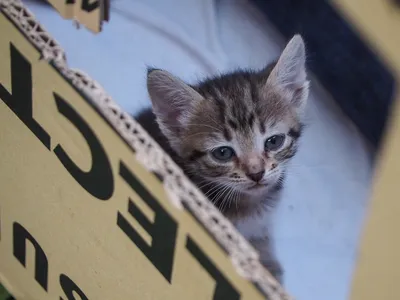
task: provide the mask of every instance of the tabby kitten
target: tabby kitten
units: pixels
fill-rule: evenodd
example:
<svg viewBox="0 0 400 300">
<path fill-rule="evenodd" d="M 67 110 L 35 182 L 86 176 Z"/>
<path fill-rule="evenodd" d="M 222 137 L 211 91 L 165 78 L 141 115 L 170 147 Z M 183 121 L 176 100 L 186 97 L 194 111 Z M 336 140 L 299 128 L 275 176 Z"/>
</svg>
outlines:
<svg viewBox="0 0 400 300">
<path fill-rule="evenodd" d="M 268 226 L 265 222 L 265 213 L 279 198 L 287 163 L 296 153 L 302 126 L 301 119 L 308 96 L 309 84 L 306 77 L 305 58 L 305 47 L 301 36 L 295 35 L 287 45 L 277 62 L 260 71 L 238 71 L 208 79 L 196 85 L 189 85 L 165 71 L 157 69 L 148 70 L 147 85 L 153 108 L 142 112 L 135 118 L 160 144 L 185 172 L 188 176 L 254 246 L 259 251 L 262 263 L 278 280 L 282 280 L 282 269 L 274 255 L 269 237 Z"/>
</svg>

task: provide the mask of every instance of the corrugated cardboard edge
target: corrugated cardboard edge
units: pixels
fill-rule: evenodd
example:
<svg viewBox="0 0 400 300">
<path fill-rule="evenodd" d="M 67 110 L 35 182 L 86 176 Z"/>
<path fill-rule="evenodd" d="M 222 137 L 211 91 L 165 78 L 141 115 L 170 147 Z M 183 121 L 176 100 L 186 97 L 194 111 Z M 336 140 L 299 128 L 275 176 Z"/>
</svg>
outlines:
<svg viewBox="0 0 400 300">
<path fill-rule="evenodd" d="M 161 148 L 130 115 L 122 110 L 104 90 L 99 84 L 81 71 L 70 69 L 67 64 L 65 55 L 61 47 L 50 36 L 36 20 L 34 16 L 23 4 L 20 0 L 0 0 L 0 8 L 41 52 L 42 58 L 55 66 L 63 76 L 71 82 L 76 88 L 87 96 L 106 119 L 132 148 L 135 152 L 137 160 L 148 170 L 156 173 L 162 177 L 165 189 L 171 201 L 180 209 L 186 206 L 220 244 L 230 257 L 239 275 L 252 282 L 263 292 L 268 299 L 275 300 L 292 299 L 262 265 L 259 261 L 257 252 L 253 248 L 236 229 L 205 197 L 186 177 L 182 171 Z"/>
</svg>

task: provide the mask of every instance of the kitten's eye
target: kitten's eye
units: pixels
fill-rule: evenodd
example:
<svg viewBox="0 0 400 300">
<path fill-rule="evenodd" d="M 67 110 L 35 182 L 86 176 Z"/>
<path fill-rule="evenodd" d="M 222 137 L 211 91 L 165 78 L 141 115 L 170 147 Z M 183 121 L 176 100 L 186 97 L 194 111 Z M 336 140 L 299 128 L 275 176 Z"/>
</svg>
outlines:
<svg viewBox="0 0 400 300">
<path fill-rule="evenodd" d="M 285 135 L 281 134 L 279 135 L 275 135 L 268 138 L 265 143 L 265 150 L 268 151 L 274 151 L 280 148 L 283 144 L 285 140 Z"/>
<path fill-rule="evenodd" d="M 216 149 L 211 152 L 212 156 L 217 160 L 222 162 L 226 162 L 231 160 L 234 157 L 235 153 L 233 149 L 232 148 L 223 146 L 223 147 L 216 148 Z"/>
</svg>

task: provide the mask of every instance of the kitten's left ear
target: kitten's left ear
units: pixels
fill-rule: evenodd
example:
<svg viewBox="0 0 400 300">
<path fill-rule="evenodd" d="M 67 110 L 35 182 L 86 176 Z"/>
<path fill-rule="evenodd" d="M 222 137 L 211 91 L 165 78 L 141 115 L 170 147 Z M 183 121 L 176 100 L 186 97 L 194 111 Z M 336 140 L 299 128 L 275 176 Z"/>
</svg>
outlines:
<svg viewBox="0 0 400 300">
<path fill-rule="evenodd" d="M 305 63 L 306 61 L 305 46 L 302 37 L 299 35 L 295 35 L 289 42 L 283 51 L 278 61 L 272 70 L 267 80 L 267 85 L 277 88 L 280 92 L 284 93 L 285 98 L 289 99 L 299 113 L 302 113 L 306 104 L 309 92 L 309 81 L 307 80 L 306 67 Z"/>
</svg>

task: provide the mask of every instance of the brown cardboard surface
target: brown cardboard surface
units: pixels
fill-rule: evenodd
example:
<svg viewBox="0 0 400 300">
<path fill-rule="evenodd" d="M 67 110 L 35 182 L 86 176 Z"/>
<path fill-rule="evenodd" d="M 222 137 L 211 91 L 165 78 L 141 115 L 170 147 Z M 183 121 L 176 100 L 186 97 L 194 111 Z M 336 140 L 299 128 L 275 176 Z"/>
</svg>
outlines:
<svg viewBox="0 0 400 300">
<path fill-rule="evenodd" d="M 101 32 L 102 26 L 102 21 L 109 21 L 109 7 L 110 3 L 109 0 L 47 0 L 59 13 L 63 18 L 68 19 L 73 19 L 77 22 L 83 25 L 95 33 Z"/>
<path fill-rule="evenodd" d="M 102 27 L 104 4 L 104 0 L 75 0 L 74 9 L 74 18 L 80 23 L 84 25 L 93 32 L 97 33 L 101 31 Z"/>
<path fill-rule="evenodd" d="M 351 295 L 351 300 L 373 300 L 377 299 L 392 300 L 400 300 L 400 291 L 397 286 L 400 278 L 400 237 L 398 233 L 400 226 L 399 178 L 400 170 L 400 96 L 399 91 L 400 69 L 400 7 L 395 5 L 395 1 L 369 0 L 335 0 L 337 6 L 359 30 L 363 33 L 366 38 L 397 75 L 397 91 L 395 104 L 392 109 L 392 115 L 383 146 L 380 154 L 379 161 L 375 177 L 370 208 L 364 231 L 363 237 L 361 241 L 357 267 L 356 267 Z"/>
<path fill-rule="evenodd" d="M 169 200 L 159 178 L 145 169 L 137 159 L 134 152 L 87 97 L 78 91 L 54 65 L 48 64 L 49 52 L 45 55 L 35 48 L 2 9 L 0 16 L 0 79 L 0 149 L 0 280 L 17 299 L 74 299 L 72 290 L 83 299 L 264 299 L 267 298 L 256 285 L 240 276 L 231 259 L 211 234 L 184 208 Z M 270 299 L 288 299 L 272 279 L 267 276 L 256 283 L 271 287 Z M 259 264 L 252 271 L 257 272 Z"/>
<path fill-rule="evenodd" d="M 48 0 L 48 1 L 59 13 L 63 18 L 68 19 L 72 19 L 74 15 L 74 1 L 64 0 L 65 1 L 55 0 Z"/>
</svg>

